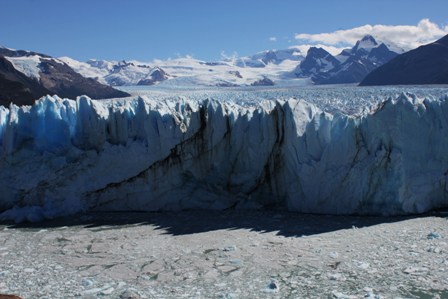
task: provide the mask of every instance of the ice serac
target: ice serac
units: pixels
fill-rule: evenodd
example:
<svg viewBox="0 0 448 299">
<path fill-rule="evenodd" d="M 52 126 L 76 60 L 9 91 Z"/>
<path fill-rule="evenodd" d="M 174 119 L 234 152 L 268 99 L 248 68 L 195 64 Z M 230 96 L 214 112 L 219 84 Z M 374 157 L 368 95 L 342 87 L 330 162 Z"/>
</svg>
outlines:
<svg viewBox="0 0 448 299">
<path fill-rule="evenodd" d="M 447 207 L 448 143 L 448 97 L 437 100 L 419 99 L 411 95 L 403 94 L 397 98 L 388 100 L 374 110 L 360 117 L 326 113 L 304 100 L 266 101 L 252 107 L 243 107 L 230 102 L 220 102 L 210 99 L 198 102 L 186 100 L 158 102 L 143 96 L 128 100 L 95 101 L 81 96 L 75 101 L 46 96 L 31 107 L 0 108 L 0 140 L 1 144 L 0 203 L 0 219 L 32 220 L 69 214 L 84 210 L 137 211 L 179 210 L 184 209 L 277 208 L 310 213 L 392 215 L 424 212 L 434 208 Z"/>
</svg>

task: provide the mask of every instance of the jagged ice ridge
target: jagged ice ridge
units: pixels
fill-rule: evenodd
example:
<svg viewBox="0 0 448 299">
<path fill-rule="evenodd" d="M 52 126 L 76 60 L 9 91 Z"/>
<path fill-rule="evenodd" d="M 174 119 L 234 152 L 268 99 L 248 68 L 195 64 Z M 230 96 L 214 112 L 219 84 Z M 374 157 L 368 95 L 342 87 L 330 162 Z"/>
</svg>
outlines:
<svg viewBox="0 0 448 299">
<path fill-rule="evenodd" d="M 0 220 L 35 221 L 90 210 L 123 211 L 146 211 L 196 209 L 261 208 L 285 208 L 292 211 L 315 213 L 391 215 L 417 213 L 448 206 L 447 194 L 448 156 L 448 95 L 439 99 L 422 99 L 404 93 L 399 97 L 385 101 L 375 109 L 356 117 L 337 113 L 332 115 L 305 101 L 293 99 L 261 102 L 247 108 L 231 102 L 221 102 L 211 99 L 196 101 L 183 98 L 176 101 L 157 101 L 146 96 L 123 100 L 94 101 L 84 96 L 78 97 L 76 101 L 47 96 L 39 100 L 32 106 L 0 108 L 0 193 Z"/>
</svg>

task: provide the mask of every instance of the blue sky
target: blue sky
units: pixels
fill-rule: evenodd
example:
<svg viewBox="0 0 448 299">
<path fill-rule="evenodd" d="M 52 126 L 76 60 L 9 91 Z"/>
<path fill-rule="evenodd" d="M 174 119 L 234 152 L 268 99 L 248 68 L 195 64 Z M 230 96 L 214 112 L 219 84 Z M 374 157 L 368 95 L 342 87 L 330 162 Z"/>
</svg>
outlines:
<svg viewBox="0 0 448 299">
<path fill-rule="evenodd" d="M 188 55 L 210 61 L 219 59 L 223 51 L 228 54 L 248 55 L 267 49 L 282 49 L 296 44 L 310 42 L 294 39 L 297 34 L 315 34 L 350 29 L 368 24 L 373 25 L 379 24 L 392 26 L 401 25 L 410 25 L 415 26 L 423 19 L 429 19 L 431 23 L 443 29 L 448 23 L 448 0 L 417 1 L 413 0 L 374 0 L 304 1 L 280 0 L 276 1 L 256 0 L 223 1 L 203 0 L 161 0 L 153 1 L 145 0 L 0 0 L 2 15 L 0 19 L 0 44 L 11 48 L 32 50 L 57 57 L 68 56 L 80 60 L 86 60 L 90 58 L 105 59 L 135 59 L 145 61 Z M 312 40 L 315 44 L 320 41 Z"/>
</svg>

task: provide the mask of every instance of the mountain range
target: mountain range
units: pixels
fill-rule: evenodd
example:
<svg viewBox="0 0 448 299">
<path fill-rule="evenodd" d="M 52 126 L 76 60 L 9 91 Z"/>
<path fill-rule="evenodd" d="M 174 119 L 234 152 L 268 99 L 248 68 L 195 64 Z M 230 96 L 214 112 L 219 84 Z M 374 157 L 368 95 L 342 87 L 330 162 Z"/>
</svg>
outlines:
<svg viewBox="0 0 448 299">
<path fill-rule="evenodd" d="M 398 55 L 382 42 L 377 42 L 373 36 L 367 35 L 356 43 L 353 48 L 343 50 L 339 55 L 334 56 L 322 48 L 311 47 L 305 55 L 297 48 L 278 50 L 268 50 L 249 56 L 237 58 L 227 58 L 217 62 L 207 62 L 189 57 L 156 61 L 152 63 L 148 63 L 136 61 L 120 61 L 90 60 L 86 62 L 80 62 L 67 57 L 60 58 L 75 70 L 86 77 L 94 78 L 100 82 L 112 86 L 135 85 L 150 85 L 162 83 L 172 85 L 240 86 L 281 84 L 286 81 L 305 79 L 309 82 L 316 84 L 326 84 L 359 83 L 369 72 Z"/>
<path fill-rule="evenodd" d="M 343 50 L 339 55 L 334 56 L 322 48 L 311 47 L 308 51 L 307 55 L 304 61 L 296 67 L 294 72 L 297 77 L 310 77 L 315 84 L 331 84 L 354 83 L 358 83 L 363 80 L 366 75 L 376 68 L 382 65 L 398 55 L 399 54 L 391 50 L 383 43 L 378 43 L 372 35 L 367 35 L 357 42 L 353 48 Z"/>
<path fill-rule="evenodd" d="M 305 54 L 297 48 L 263 51 L 250 56 L 225 58 L 219 61 L 209 62 L 189 57 L 161 60 L 156 60 L 150 63 L 132 60 L 128 61 L 89 60 L 83 63 L 68 57 L 54 58 L 47 55 L 30 51 L 16 50 L 0 47 L 0 105 L 7 105 L 12 101 L 19 105 L 30 105 L 36 99 L 47 94 L 57 94 L 61 97 L 73 98 L 83 94 L 96 99 L 130 96 L 126 93 L 112 88 L 116 86 L 149 85 L 160 85 L 177 87 L 188 86 L 218 86 L 223 87 L 246 86 L 262 86 L 279 85 L 296 86 L 314 84 L 353 84 L 362 82 L 361 85 L 392 84 L 412 84 L 447 83 L 446 72 L 448 62 L 448 36 L 434 43 L 403 54 L 399 48 L 379 41 L 370 35 L 366 35 L 351 48 L 342 50 L 338 55 L 333 55 L 324 49 L 311 46 Z"/>
</svg>

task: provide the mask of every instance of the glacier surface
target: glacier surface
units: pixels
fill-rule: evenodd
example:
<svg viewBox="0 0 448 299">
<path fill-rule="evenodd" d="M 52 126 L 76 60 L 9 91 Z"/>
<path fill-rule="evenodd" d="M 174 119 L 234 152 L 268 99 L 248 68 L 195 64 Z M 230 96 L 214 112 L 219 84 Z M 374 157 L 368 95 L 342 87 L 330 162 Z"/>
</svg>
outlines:
<svg viewBox="0 0 448 299">
<path fill-rule="evenodd" d="M 33 221 L 90 210 L 111 211 L 149 211 L 195 209 L 226 209 L 277 208 L 309 213 L 389 215 L 419 213 L 448 206 L 448 135 L 448 95 L 437 98 L 423 98 L 403 93 L 378 104 L 358 115 L 350 115 L 337 111 L 330 113 L 307 101 L 295 98 L 259 101 L 244 106 L 232 101 L 188 99 L 184 97 L 160 100 L 143 95 L 127 99 L 96 101 L 84 96 L 71 100 L 48 96 L 39 100 L 32 106 L 0 108 L 0 220 Z"/>
</svg>

